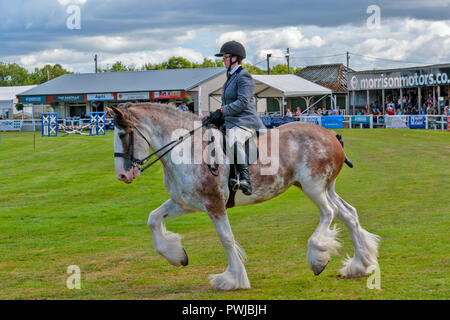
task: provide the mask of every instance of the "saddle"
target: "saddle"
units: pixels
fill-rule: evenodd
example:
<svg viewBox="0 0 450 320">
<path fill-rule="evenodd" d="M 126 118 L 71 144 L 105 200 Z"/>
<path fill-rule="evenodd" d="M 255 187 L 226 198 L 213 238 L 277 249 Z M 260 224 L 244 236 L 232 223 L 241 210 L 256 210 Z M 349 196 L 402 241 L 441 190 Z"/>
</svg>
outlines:
<svg viewBox="0 0 450 320">
<path fill-rule="evenodd" d="M 233 162 L 230 165 L 230 171 L 228 179 L 229 197 L 226 206 L 228 208 L 234 207 L 235 203 L 235 195 L 238 189 L 238 185 L 231 182 L 234 180 L 239 180 L 239 174 L 236 166 L 237 160 L 237 153 L 235 149 Z M 245 144 L 245 158 L 246 164 L 250 165 L 255 163 L 259 158 L 259 151 L 255 142 L 254 139 L 248 139 Z M 219 129 L 222 134 L 222 148 L 225 155 L 227 154 L 227 142 L 226 129 L 223 124 Z M 212 174 L 216 176 L 219 174 L 217 173 L 219 165 L 215 162 L 213 165 L 207 164 Z M 214 137 L 211 137 L 211 141 L 208 143 L 214 143 Z M 260 132 L 256 131 L 256 137 L 259 138 L 259 133 Z M 234 146 L 236 149 L 236 144 Z"/>
</svg>

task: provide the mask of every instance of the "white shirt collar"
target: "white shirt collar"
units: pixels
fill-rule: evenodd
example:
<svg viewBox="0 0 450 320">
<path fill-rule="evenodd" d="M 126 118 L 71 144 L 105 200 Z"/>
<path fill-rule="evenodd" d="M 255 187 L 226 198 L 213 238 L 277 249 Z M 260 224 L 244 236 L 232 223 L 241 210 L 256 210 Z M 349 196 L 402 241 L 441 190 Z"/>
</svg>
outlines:
<svg viewBox="0 0 450 320">
<path fill-rule="evenodd" d="M 242 65 L 238 64 L 230 71 L 230 75 L 232 75 L 235 71 L 236 73 L 236 70 Z"/>
</svg>

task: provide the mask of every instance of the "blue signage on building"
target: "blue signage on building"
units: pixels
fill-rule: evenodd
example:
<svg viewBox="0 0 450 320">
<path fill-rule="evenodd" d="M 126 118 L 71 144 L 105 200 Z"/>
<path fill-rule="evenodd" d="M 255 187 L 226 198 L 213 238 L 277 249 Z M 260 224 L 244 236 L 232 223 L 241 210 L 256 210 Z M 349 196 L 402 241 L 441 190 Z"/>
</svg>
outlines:
<svg viewBox="0 0 450 320">
<path fill-rule="evenodd" d="M 45 103 L 46 101 L 46 96 L 21 96 L 21 100 L 20 98 L 21 103 Z"/>
<path fill-rule="evenodd" d="M 343 116 L 322 116 L 321 118 L 321 122 L 323 127 L 329 129 L 338 129 L 343 128 Z"/>
<path fill-rule="evenodd" d="M 58 95 L 54 96 L 54 102 L 70 102 L 83 101 L 84 99 L 84 95 L 82 94 L 76 94 L 74 95 Z"/>
</svg>

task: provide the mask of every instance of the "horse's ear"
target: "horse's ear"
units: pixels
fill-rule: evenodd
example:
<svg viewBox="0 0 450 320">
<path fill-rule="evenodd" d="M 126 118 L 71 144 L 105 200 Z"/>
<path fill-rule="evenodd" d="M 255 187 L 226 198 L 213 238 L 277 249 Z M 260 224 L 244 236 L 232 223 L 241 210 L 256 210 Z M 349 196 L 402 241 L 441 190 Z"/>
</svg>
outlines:
<svg viewBox="0 0 450 320">
<path fill-rule="evenodd" d="M 112 117 L 115 115 L 115 111 L 111 108 L 110 107 L 106 107 L 107 114 Z"/>
<path fill-rule="evenodd" d="M 124 114 L 122 110 L 116 107 L 112 106 L 110 107 L 106 107 L 108 114 L 110 114 L 112 116 L 116 116 L 120 119 L 122 119 L 124 118 Z"/>
</svg>

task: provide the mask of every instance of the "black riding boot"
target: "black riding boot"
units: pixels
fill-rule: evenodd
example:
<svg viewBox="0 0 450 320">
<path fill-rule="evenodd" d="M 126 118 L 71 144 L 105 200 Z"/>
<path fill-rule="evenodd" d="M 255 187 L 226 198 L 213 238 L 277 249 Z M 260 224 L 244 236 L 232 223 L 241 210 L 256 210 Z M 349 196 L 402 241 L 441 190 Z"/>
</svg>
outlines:
<svg viewBox="0 0 450 320">
<path fill-rule="evenodd" d="M 252 194 L 252 190 L 248 169 L 248 165 L 246 164 L 237 164 L 237 168 L 239 172 L 240 178 L 240 187 L 239 187 L 243 192 L 244 194 L 248 196 Z"/>
</svg>

